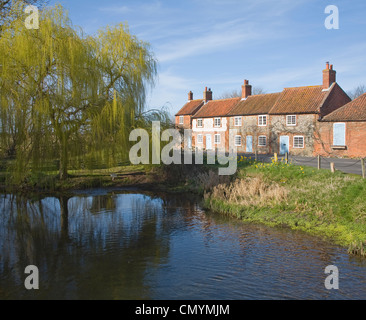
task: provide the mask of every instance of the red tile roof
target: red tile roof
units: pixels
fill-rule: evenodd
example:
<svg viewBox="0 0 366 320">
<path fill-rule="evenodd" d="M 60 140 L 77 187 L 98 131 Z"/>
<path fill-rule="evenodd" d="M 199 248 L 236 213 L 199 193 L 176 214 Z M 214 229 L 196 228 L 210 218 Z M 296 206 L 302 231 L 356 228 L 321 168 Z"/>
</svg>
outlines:
<svg viewBox="0 0 366 320">
<path fill-rule="evenodd" d="M 366 121 L 366 93 L 359 97 L 340 108 L 334 111 L 323 118 L 324 121 Z"/>
<path fill-rule="evenodd" d="M 176 115 L 176 116 L 187 115 L 194 115 L 204 103 L 204 100 L 191 100 L 184 105 Z"/>
<path fill-rule="evenodd" d="M 280 97 L 281 93 L 272 93 L 270 94 L 263 94 L 250 96 L 245 100 L 240 101 L 238 105 L 237 105 L 230 111 L 228 115 L 232 116 L 241 115 L 252 115 L 267 114 L 275 104 L 279 97 Z"/>
<path fill-rule="evenodd" d="M 194 118 L 198 118 L 219 117 L 226 116 L 238 103 L 241 99 L 242 98 L 229 98 L 231 99 L 212 100 L 205 104 L 194 116 Z"/>
<path fill-rule="evenodd" d="M 313 113 L 319 113 L 322 105 L 329 93 L 334 87 L 334 84 L 329 90 L 323 91 L 323 86 L 311 86 L 303 87 L 285 88 L 281 94 L 279 98 L 269 113 L 272 114 L 290 114 Z"/>
</svg>

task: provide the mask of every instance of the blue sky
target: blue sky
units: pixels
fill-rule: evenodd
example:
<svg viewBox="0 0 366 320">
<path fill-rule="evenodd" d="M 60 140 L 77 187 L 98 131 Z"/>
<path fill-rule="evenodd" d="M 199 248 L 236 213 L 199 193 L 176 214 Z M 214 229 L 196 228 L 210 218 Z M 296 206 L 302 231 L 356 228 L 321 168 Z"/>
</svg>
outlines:
<svg viewBox="0 0 366 320">
<path fill-rule="evenodd" d="M 192 90 L 195 98 L 202 98 L 205 86 L 212 88 L 214 99 L 226 92 L 241 89 L 244 79 L 248 79 L 254 87 L 262 87 L 267 93 L 281 91 L 285 87 L 308 85 L 317 85 L 322 83 L 322 74 L 326 61 L 330 61 L 337 73 L 337 81 L 346 92 L 361 84 L 366 84 L 366 0 L 360 0 L 218 0 L 178 0 L 174 1 L 152 0 L 148 1 L 112 0 L 51 0 L 50 4 L 60 3 L 67 9 L 74 24 L 80 26 L 87 34 L 92 34 L 101 28 L 121 22 L 128 22 L 131 33 L 143 40 L 149 42 L 159 63 L 157 84 L 148 95 L 147 108 L 167 107 L 173 115 L 186 103 L 188 91 Z M 328 5 L 336 5 L 339 10 L 339 30 L 327 30 L 324 25 L 327 15 L 324 11 Z"/>
</svg>

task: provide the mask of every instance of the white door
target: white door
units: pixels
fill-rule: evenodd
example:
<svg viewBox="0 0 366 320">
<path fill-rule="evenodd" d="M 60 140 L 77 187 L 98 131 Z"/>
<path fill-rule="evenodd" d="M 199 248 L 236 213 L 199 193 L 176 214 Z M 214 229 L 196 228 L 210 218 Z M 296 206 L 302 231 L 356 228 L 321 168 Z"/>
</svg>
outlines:
<svg viewBox="0 0 366 320">
<path fill-rule="evenodd" d="M 212 150 L 212 136 L 210 135 L 206 135 L 206 150 Z"/>
</svg>

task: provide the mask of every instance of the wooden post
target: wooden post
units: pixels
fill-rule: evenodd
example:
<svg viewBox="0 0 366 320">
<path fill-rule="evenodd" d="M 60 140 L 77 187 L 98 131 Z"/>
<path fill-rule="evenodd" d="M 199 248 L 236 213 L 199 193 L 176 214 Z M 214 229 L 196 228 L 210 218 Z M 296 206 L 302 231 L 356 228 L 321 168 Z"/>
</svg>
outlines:
<svg viewBox="0 0 366 320">
<path fill-rule="evenodd" d="M 256 149 L 255 154 L 255 160 L 257 163 L 258 159 L 258 152 Z"/>
<path fill-rule="evenodd" d="M 363 179 L 365 179 L 365 160 L 366 159 L 362 158 L 361 161 L 362 175 Z"/>
<path fill-rule="evenodd" d="M 321 168 L 321 157 L 322 156 L 318 155 L 318 170 L 322 169 Z"/>
<path fill-rule="evenodd" d="M 278 154 L 276 153 L 274 153 L 274 159 L 277 164 L 278 161 Z"/>
<path fill-rule="evenodd" d="M 285 154 L 285 164 L 288 164 L 289 159 L 289 155 L 287 151 Z"/>
<path fill-rule="evenodd" d="M 331 172 L 334 173 L 335 173 L 335 166 L 334 162 L 331 162 L 330 164 Z"/>
</svg>

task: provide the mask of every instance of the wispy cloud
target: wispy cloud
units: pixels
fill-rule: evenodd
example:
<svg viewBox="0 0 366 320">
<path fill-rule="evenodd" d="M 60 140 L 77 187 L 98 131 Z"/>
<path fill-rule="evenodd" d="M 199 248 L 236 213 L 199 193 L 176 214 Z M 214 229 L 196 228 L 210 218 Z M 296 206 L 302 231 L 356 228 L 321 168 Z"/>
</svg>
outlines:
<svg viewBox="0 0 366 320">
<path fill-rule="evenodd" d="M 219 33 L 215 33 L 206 35 L 201 35 L 197 37 L 193 38 L 184 39 L 184 40 L 173 41 L 169 44 L 165 44 L 159 47 L 157 55 L 160 62 L 166 62 L 183 58 L 190 56 L 200 55 L 209 53 L 213 51 L 224 50 L 230 48 L 240 43 L 245 40 L 248 40 L 254 36 L 252 35 L 247 35 L 243 33 L 230 33 L 223 32 Z"/>
</svg>

